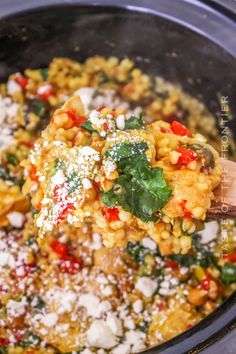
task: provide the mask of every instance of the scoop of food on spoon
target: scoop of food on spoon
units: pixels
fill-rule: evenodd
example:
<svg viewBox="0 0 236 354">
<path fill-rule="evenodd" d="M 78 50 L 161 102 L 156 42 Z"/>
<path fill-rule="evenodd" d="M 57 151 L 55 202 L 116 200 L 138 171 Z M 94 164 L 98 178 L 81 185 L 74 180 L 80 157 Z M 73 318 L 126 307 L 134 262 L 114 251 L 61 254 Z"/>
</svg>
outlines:
<svg viewBox="0 0 236 354">
<path fill-rule="evenodd" d="M 148 234 L 159 246 L 162 253 L 187 253 L 191 247 L 191 235 L 200 228 L 207 216 L 217 218 L 235 215 L 235 199 L 230 189 L 234 187 L 233 178 L 229 184 L 230 188 L 220 188 L 221 178 L 221 165 L 227 166 L 235 172 L 234 163 L 220 160 L 215 149 L 207 143 L 205 138 L 199 134 L 193 134 L 183 125 L 177 121 L 170 123 L 159 121 L 145 125 L 142 115 L 128 117 L 123 109 L 114 109 L 102 106 L 86 114 L 82 103 L 79 97 L 73 97 L 54 113 L 49 124 L 35 144 L 28 160 L 23 162 L 27 172 L 27 176 L 23 191 L 31 196 L 32 204 L 36 211 L 35 222 L 39 230 L 39 237 L 43 237 L 49 231 L 63 223 L 69 223 L 79 227 L 85 222 L 90 222 L 94 230 L 100 233 L 106 247 L 124 247 L 128 241 L 140 240 Z M 223 208 L 223 204 L 228 205 L 228 209 Z"/>
</svg>

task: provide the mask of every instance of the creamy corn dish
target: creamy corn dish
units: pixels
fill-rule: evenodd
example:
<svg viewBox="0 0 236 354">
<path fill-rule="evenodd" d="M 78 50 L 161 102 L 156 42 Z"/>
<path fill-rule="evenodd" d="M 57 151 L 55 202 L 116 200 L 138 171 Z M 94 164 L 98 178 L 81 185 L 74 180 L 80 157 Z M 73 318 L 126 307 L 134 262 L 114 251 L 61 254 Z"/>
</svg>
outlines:
<svg viewBox="0 0 236 354">
<path fill-rule="evenodd" d="M 201 103 L 173 85 L 158 77 L 154 78 L 142 72 L 129 59 L 105 58 L 94 56 L 81 63 L 65 58 L 55 58 L 47 68 L 14 73 L 0 87 L 0 120 L 1 128 L 0 153 L 0 353 L 21 354 L 43 353 L 122 354 L 137 353 L 163 342 L 189 329 L 220 305 L 236 289 L 236 254 L 234 220 L 221 228 L 217 222 L 205 223 L 206 214 L 213 198 L 213 189 L 220 184 L 221 172 L 219 161 L 220 140 L 214 118 Z M 221 231 L 227 236 L 227 254 L 222 254 L 217 237 Z M 230 143 L 231 159 L 235 156 L 235 146 L 232 138 Z"/>
<path fill-rule="evenodd" d="M 144 124 L 142 113 L 138 116 L 126 117 L 126 112 L 119 108 L 115 109 L 101 106 L 85 115 L 84 108 L 78 95 L 66 101 L 62 108 L 55 111 L 48 126 L 36 142 L 28 160 L 21 164 L 27 167 L 29 176 L 23 188 L 23 192 L 31 194 L 34 208 L 39 211 L 36 217 L 36 224 L 39 228 L 39 236 L 43 237 L 46 233 L 65 221 L 80 228 L 84 221 L 91 222 L 95 231 L 100 233 L 107 247 L 124 247 L 130 241 L 138 241 L 147 234 L 160 245 L 161 253 L 186 253 L 191 247 L 191 235 L 196 229 L 196 221 L 205 220 L 207 210 L 210 206 L 214 188 L 220 183 L 221 172 L 218 159 L 218 154 L 211 146 L 207 145 L 202 135 L 193 136 L 183 124 L 175 120 L 171 124 L 161 120 L 147 125 Z"/>
</svg>

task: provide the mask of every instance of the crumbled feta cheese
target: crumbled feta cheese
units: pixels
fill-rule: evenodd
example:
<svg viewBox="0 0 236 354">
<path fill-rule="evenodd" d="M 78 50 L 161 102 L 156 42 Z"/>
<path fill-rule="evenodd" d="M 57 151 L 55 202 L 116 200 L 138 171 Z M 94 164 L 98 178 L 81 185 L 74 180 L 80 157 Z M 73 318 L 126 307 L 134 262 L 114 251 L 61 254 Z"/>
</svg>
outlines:
<svg viewBox="0 0 236 354">
<path fill-rule="evenodd" d="M 171 296 L 175 294 L 176 293 L 176 289 L 162 288 L 159 289 L 159 294 L 163 296 Z"/>
<path fill-rule="evenodd" d="M 14 95 L 14 93 L 21 91 L 21 86 L 14 80 L 8 80 L 7 83 L 7 91 L 9 95 Z"/>
<path fill-rule="evenodd" d="M 80 96 L 80 98 L 83 104 L 85 111 L 85 113 L 88 113 L 90 109 L 90 106 L 92 102 L 93 96 L 95 92 L 95 88 L 89 87 L 84 87 L 79 89 L 74 92 L 74 95 Z"/>
<path fill-rule="evenodd" d="M 217 221 L 211 221 L 213 222 L 209 222 L 205 223 L 205 229 L 200 232 L 201 238 L 203 243 L 207 243 L 216 239 L 218 230 L 219 230 L 219 225 Z"/>
<path fill-rule="evenodd" d="M 93 110 L 90 114 L 89 116 L 90 120 L 93 124 L 98 125 L 100 123 L 99 118 L 100 112 L 96 110 Z"/>
<path fill-rule="evenodd" d="M 125 126 L 125 116 L 123 115 L 119 115 L 116 120 L 116 124 L 118 129 L 120 130 L 124 130 Z"/>
<path fill-rule="evenodd" d="M 126 343 L 133 345 L 140 340 L 145 338 L 145 333 L 141 331 L 137 330 L 130 330 L 132 331 L 127 331 L 125 335 L 125 339 Z"/>
<path fill-rule="evenodd" d="M 64 144 L 62 141 L 56 140 L 55 142 L 54 140 L 54 145 L 58 147 Z M 45 146 L 45 145 L 44 144 L 44 146 Z"/>
<path fill-rule="evenodd" d="M 112 307 L 109 301 L 103 301 L 99 304 L 98 308 L 99 314 L 100 315 L 107 312 L 108 310 L 109 312 L 112 308 Z"/>
<path fill-rule="evenodd" d="M 86 156 L 91 156 L 95 161 L 99 161 L 100 159 L 100 154 L 94 149 L 88 146 L 84 146 L 80 148 L 80 151 L 81 155 Z"/>
<path fill-rule="evenodd" d="M 92 235 L 93 242 L 91 246 L 92 246 L 92 249 L 97 250 L 101 248 L 102 246 L 102 239 L 100 234 L 96 232 L 95 231 Z"/>
<path fill-rule="evenodd" d="M 139 340 L 133 345 L 132 350 L 132 352 L 137 353 L 138 353 L 144 350 L 146 347 L 143 341 L 144 340 Z"/>
<path fill-rule="evenodd" d="M 84 189 L 86 189 L 87 190 L 92 188 L 92 184 L 90 180 L 88 178 L 84 178 L 83 177 L 82 182 Z"/>
<path fill-rule="evenodd" d="M 135 324 L 132 318 L 130 317 L 126 317 L 128 318 L 125 318 L 124 322 L 124 326 L 129 329 L 132 330 L 136 329 L 135 328 Z"/>
<path fill-rule="evenodd" d="M 52 327 L 57 323 L 58 319 L 58 315 L 55 313 L 49 313 L 44 316 L 43 316 L 41 320 L 42 324 L 43 324 L 47 327 Z"/>
<path fill-rule="evenodd" d="M 22 228 L 25 220 L 25 218 L 24 214 L 21 213 L 16 211 L 11 211 L 13 212 L 8 213 L 6 217 L 7 217 L 8 220 L 12 226 L 18 228 Z"/>
<path fill-rule="evenodd" d="M 86 349 L 82 351 L 81 350 L 80 354 L 93 354 L 93 352 L 88 349 Z M 73 354 L 73 352 L 71 353 Z"/>
<path fill-rule="evenodd" d="M 14 268 L 15 266 L 15 262 L 14 258 L 10 253 L 6 252 L 0 251 L 0 266 L 2 267 L 7 265 L 8 266 L 11 268 Z"/>
<path fill-rule="evenodd" d="M 115 335 L 112 332 L 110 328 L 105 322 L 104 320 L 95 320 L 90 327 L 87 332 L 87 338 L 88 344 L 92 346 L 93 347 L 100 348 L 109 349 L 113 347 L 117 344 L 117 339 Z"/>
<path fill-rule="evenodd" d="M 113 293 L 112 288 L 112 287 L 108 285 L 109 286 L 104 287 L 102 290 L 102 294 L 105 296 L 109 296 Z"/>
<path fill-rule="evenodd" d="M 54 185 L 59 185 L 64 183 L 65 182 L 65 178 L 64 174 L 62 170 L 58 170 L 54 176 L 52 177 L 52 181 Z"/>
<path fill-rule="evenodd" d="M 92 294 L 84 294 L 80 296 L 79 301 L 79 305 L 85 307 L 87 311 L 87 315 L 90 316 L 95 317 L 99 317 L 100 313 L 99 307 L 100 301 L 98 297 Z"/>
<path fill-rule="evenodd" d="M 180 274 L 183 275 L 187 274 L 189 270 L 189 268 L 183 266 L 183 267 L 180 268 Z"/>
<path fill-rule="evenodd" d="M 17 317 L 21 316 L 25 313 L 26 309 L 27 301 L 25 297 L 24 297 L 20 300 L 22 301 L 9 300 L 6 306 L 7 310 L 7 314 L 13 317 Z"/>
<path fill-rule="evenodd" d="M 142 243 L 143 246 L 151 250 L 156 250 L 157 246 L 155 242 L 150 238 L 148 237 L 144 237 L 146 238 L 143 238 L 141 243 Z"/>
<path fill-rule="evenodd" d="M 142 300 L 139 299 L 137 300 L 133 303 L 133 308 L 135 312 L 135 313 L 139 313 L 142 312 L 143 308 L 143 304 Z"/>
<path fill-rule="evenodd" d="M 136 289 L 143 293 L 144 296 L 149 297 L 153 295 L 157 288 L 157 282 L 147 277 L 139 277 L 137 282 L 135 286 Z"/>
<path fill-rule="evenodd" d="M 166 280 L 165 280 L 161 282 L 160 285 L 161 288 L 169 288 L 170 287 L 170 283 Z"/>
<path fill-rule="evenodd" d="M 106 321 L 106 323 L 110 328 L 113 334 L 117 336 L 122 336 L 123 332 L 122 323 L 120 319 L 113 314 L 112 313 L 108 313 Z"/>
<path fill-rule="evenodd" d="M 128 344 L 119 344 L 118 346 L 113 349 L 111 353 L 114 354 L 130 354 L 130 345 Z"/>
<path fill-rule="evenodd" d="M 52 86 L 49 84 L 45 84 L 47 85 L 44 85 L 38 88 L 37 93 L 38 94 L 44 94 L 48 92 L 48 91 L 52 89 Z"/>
</svg>

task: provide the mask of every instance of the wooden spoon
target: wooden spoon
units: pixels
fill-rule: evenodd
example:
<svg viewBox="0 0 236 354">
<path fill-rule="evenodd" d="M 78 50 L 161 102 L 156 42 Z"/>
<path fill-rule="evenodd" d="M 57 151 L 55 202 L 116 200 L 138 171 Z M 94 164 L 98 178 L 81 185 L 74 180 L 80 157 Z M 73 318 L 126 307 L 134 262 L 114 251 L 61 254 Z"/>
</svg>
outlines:
<svg viewBox="0 0 236 354">
<path fill-rule="evenodd" d="M 220 161 L 222 168 L 222 181 L 220 185 L 214 190 L 214 194 L 215 198 L 212 202 L 210 209 L 208 209 L 207 214 L 207 219 L 209 220 L 226 219 L 224 218 L 236 217 L 236 163 L 225 159 L 221 158 Z"/>
</svg>

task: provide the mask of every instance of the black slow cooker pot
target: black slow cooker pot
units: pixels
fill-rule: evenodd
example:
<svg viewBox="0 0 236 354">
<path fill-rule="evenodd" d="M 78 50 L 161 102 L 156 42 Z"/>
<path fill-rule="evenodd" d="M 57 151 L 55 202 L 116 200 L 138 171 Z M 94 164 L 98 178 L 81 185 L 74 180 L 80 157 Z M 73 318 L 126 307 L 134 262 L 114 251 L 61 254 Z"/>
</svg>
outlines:
<svg viewBox="0 0 236 354">
<path fill-rule="evenodd" d="M 236 116 L 236 28 L 235 15 L 232 11 L 234 1 L 227 0 L 225 8 L 220 1 L 172 0 L 33 0 L 0 0 L 0 80 L 5 80 L 10 73 L 21 70 L 46 66 L 53 57 L 64 56 L 80 60 L 96 54 L 107 56 L 129 57 L 135 60 L 138 65 L 148 73 L 160 75 L 173 82 L 181 84 L 184 89 L 204 102 L 210 111 L 217 115 L 219 111 L 218 95 L 227 96 L 233 115 Z M 161 353 L 170 354 L 197 353 L 221 338 L 234 328 L 236 312 L 236 292 L 219 307 L 219 308 L 190 330 L 157 347 L 146 351 L 145 353 Z M 236 133 L 236 118 L 229 123 L 231 127 Z M 227 351 L 227 345 L 224 353 L 236 353 L 236 342 L 233 351 Z M 221 354 L 223 349 L 216 349 L 215 354 Z"/>
</svg>

